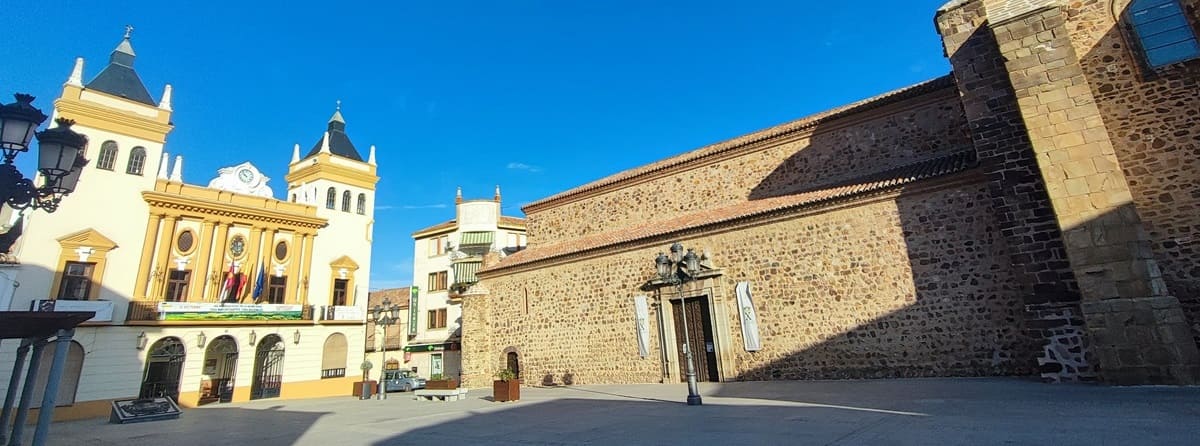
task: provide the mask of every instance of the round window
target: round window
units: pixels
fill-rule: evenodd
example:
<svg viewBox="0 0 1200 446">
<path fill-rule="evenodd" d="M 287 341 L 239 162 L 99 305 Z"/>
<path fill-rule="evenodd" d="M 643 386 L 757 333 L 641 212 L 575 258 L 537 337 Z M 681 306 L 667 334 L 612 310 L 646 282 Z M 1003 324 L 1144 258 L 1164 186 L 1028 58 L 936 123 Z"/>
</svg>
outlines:
<svg viewBox="0 0 1200 446">
<path fill-rule="evenodd" d="M 277 260 L 282 261 L 287 258 L 288 250 L 288 245 L 283 241 L 279 241 L 275 247 L 274 253 Z"/>
<path fill-rule="evenodd" d="M 194 244 L 194 234 L 190 231 L 184 231 L 178 235 L 177 240 L 177 250 L 182 253 L 190 252 Z"/>
</svg>

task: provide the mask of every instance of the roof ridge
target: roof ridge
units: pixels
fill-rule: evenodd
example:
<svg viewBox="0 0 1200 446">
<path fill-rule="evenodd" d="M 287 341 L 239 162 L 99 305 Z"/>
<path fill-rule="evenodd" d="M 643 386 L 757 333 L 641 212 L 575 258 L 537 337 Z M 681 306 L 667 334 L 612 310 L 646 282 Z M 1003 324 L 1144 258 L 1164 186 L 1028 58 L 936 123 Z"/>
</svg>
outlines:
<svg viewBox="0 0 1200 446">
<path fill-rule="evenodd" d="M 533 208 L 576 195 L 598 189 L 627 180 L 713 156 L 738 148 L 766 140 L 805 130 L 834 119 L 861 112 L 954 85 L 956 81 L 952 73 L 933 79 L 886 92 L 881 94 L 770 127 L 731 138 L 641 166 L 626 170 L 524 205 L 521 209 L 527 214 Z"/>
</svg>

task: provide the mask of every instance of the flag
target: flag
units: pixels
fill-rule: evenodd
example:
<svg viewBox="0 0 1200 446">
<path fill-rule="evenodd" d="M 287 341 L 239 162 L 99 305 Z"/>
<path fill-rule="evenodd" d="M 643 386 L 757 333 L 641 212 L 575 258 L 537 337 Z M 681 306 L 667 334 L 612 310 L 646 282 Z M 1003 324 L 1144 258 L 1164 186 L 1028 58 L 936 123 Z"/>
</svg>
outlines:
<svg viewBox="0 0 1200 446">
<path fill-rule="evenodd" d="M 244 273 L 239 273 L 239 279 L 236 292 L 236 296 L 239 300 L 245 295 L 246 289 L 246 285 L 248 281 L 248 275 Z"/>
<path fill-rule="evenodd" d="M 265 278 L 265 263 L 260 263 L 255 286 L 253 290 L 253 297 L 256 302 L 259 299 L 263 291 L 264 284 Z"/>
<path fill-rule="evenodd" d="M 222 288 L 218 297 L 220 301 L 226 300 L 229 292 L 233 286 L 234 276 L 234 266 L 231 261 L 230 267 L 226 273 L 226 279 L 223 284 Z"/>
</svg>

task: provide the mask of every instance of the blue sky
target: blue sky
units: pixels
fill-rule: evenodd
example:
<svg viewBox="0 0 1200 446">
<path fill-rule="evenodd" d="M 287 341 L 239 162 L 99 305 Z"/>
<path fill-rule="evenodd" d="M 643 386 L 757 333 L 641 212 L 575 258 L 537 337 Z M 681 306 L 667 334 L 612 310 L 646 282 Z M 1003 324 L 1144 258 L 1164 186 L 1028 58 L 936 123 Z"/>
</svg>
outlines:
<svg viewBox="0 0 1200 446">
<path fill-rule="evenodd" d="M 502 187 L 505 215 L 522 216 L 521 205 L 617 172 L 950 72 L 933 25 L 934 10 L 945 0 L 829 2 L 604 1 L 447 1 L 405 2 L 217 1 L 199 2 L 46 0 L 6 4 L 0 14 L 7 31 L 0 55 L 0 95 L 26 91 L 39 97 L 35 104 L 48 113 L 77 56 L 86 58 L 85 82 L 99 72 L 129 23 L 134 26 L 135 67 L 156 100 L 167 82 L 174 86 L 174 132 L 168 137 L 167 152 L 185 155 L 185 181 L 206 184 L 220 167 L 251 161 L 268 175 L 278 198 L 283 198 L 286 168 L 295 142 L 307 149 L 320 138 L 337 99 L 342 101 L 348 133 L 361 152 L 376 144 L 379 168 L 372 289 L 411 284 L 412 231 L 453 218 L 454 189 L 461 185 L 467 198 L 489 198 L 496 184 Z"/>
</svg>

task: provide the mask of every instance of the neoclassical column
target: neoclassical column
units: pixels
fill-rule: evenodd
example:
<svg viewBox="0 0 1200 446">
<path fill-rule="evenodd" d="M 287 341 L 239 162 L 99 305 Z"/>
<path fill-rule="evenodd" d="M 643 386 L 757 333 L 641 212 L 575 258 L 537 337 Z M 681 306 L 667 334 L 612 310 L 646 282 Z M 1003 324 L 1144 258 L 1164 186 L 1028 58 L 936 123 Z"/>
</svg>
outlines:
<svg viewBox="0 0 1200 446">
<path fill-rule="evenodd" d="M 199 249 L 195 257 L 197 263 L 193 273 L 192 282 L 193 286 L 189 287 L 189 291 L 186 300 L 191 301 L 204 301 L 206 287 L 209 285 L 208 274 L 210 262 L 210 255 L 213 241 L 214 221 L 203 220 L 198 242 L 199 244 Z"/>
<path fill-rule="evenodd" d="M 154 263 L 157 275 L 152 278 L 150 298 L 154 300 L 163 300 L 162 291 L 164 289 L 163 285 L 167 276 L 171 258 L 172 248 L 178 223 L 182 218 L 179 216 L 169 216 L 165 218 L 164 227 L 158 238 L 159 246 L 157 254 Z"/>
<path fill-rule="evenodd" d="M 310 284 L 308 283 L 311 274 L 312 256 L 314 240 L 313 234 L 305 233 L 303 239 L 303 256 L 300 274 L 302 276 L 299 282 L 302 288 L 300 299 L 301 304 L 305 305 L 309 305 L 309 296 Z"/>
<path fill-rule="evenodd" d="M 300 283 L 300 262 L 303 257 L 302 253 L 303 239 L 299 231 L 293 231 L 289 251 L 287 270 L 287 279 L 292 282 L 287 286 L 285 299 L 285 303 L 292 304 L 299 304 L 298 295 L 298 290 Z"/>
<path fill-rule="evenodd" d="M 209 282 L 208 287 L 204 295 L 206 301 L 219 301 L 222 297 L 218 295 L 223 285 L 225 278 L 224 274 L 228 271 L 225 265 L 225 255 L 228 244 L 228 236 L 229 230 L 235 225 L 231 222 L 227 221 L 218 221 L 215 229 L 216 233 L 214 237 L 215 248 L 212 255 L 213 272 L 218 273 L 218 281 L 214 284 Z"/>
<path fill-rule="evenodd" d="M 160 224 L 164 214 L 152 213 L 148 222 L 142 247 L 141 261 L 138 267 L 135 285 L 134 296 L 136 300 L 145 300 L 149 294 L 147 281 L 149 277 L 150 271 L 154 264 L 152 260 L 154 253 L 154 249 L 160 228 Z"/>
</svg>

